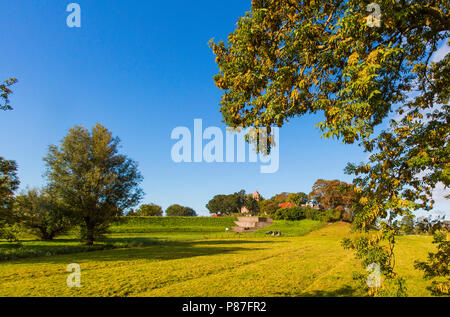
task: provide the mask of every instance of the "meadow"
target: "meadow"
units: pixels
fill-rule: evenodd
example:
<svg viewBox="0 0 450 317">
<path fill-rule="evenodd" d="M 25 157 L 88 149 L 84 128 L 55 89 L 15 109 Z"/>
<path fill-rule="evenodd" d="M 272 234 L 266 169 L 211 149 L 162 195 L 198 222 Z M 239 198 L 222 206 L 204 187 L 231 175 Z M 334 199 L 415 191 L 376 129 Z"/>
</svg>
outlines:
<svg viewBox="0 0 450 317">
<path fill-rule="evenodd" d="M 353 271 L 361 271 L 362 267 L 351 251 L 345 250 L 340 246 L 340 240 L 349 235 L 349 225 L 341 222 L 330 224 L 307 220 L 293 222 L 277 221 L 270 227 L 264 228 L 257 232 L 239 235 L 224 229 L 232 226 L 233 218 L 199 218 L 137 218 L 123 219 L 112 226 L 108 239 L 95 245 L 102 250 L 87 250 L 76 241 L 74 236 L 61 237 L 52 242 L 43 242 L 30 239 L 23 242 L 22 248 L 53 250 L 57 247 L 66 248 L 64 254 L 47 254 L 43 256 L 38 253 L 31 257 L 0 261 L 0 296 L 228 296 L 365 296 L 352 277 Z M 410 296 L 431 296 L 425 287 L 430 283 L 422 279 L 422 273 L 413 268 L 414 259 L 425 258 L 432 239 L 428 236 L 399 236 L 397 266 L 400 274 L 405 277 Z M 69 288 L 66 284 L 66 266 L 71 263 L 78 263 L 81 268 L 81 288 Z M 267 230 L 279 230 L 284 234 L 278 237 L 264 235 Z M 4 252 L 6 242 L 0 242 L 0 252 Z"/>
</svg>

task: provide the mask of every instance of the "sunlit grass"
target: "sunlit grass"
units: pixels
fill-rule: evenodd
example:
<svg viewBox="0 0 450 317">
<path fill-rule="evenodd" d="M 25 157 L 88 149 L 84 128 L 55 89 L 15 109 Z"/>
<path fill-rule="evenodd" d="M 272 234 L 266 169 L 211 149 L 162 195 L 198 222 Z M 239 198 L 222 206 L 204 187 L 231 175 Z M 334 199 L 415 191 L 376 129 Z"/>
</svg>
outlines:
<svg viewBox="0 0 450 317">
<path fill-rule="evenodd" d="M 43 241 L 37 240 L 28 234 L 22 236 L 20 243 L 10 243 L 0 240 L 0 261 L 39 256 L 51 256 L 61 254 L 84 252 L 109 249 L 151 245 L 168 241 L 185 241 L 203 239 L 219 239 L 264 236 L 265 228 L 256 233 L 239 235 L 231 231 L 235 218 L 231 217 L 212 218 L 208 217 L 151 217 L 141 218 L 135 217 L 129 218 L 125 217 L 112 225 L 110 229 L 111 233 L 107 235 L 107 238 L 96 242 L 94 246 L 85 246 L 78 240 L 77 229 L 72 230 L 68 235 L 58 237 L 52 241 Z M 322 223 L 310 220 L 301 221 L 276 221 L 269 230 L 281 230 L 285 235 L 296 236 L 305 234 L 320 227 Z"/>
<path fill-rule="evenodd" d="M 171 239 L 167 237 L 152 245 L 147 246 L 22 259 L 0 263 L 0 296 L 360 296 L 364 295 L 352 279 L 352 272 L 363 270 L 351 251 L 345 250 L 340 246 L 340 240 L 349 234 L 349 225 L 344 223 L 334 223 L 302 236 L 287 237 L 232 235 L 225 238 L 191 239 Z M 424 258 L 431 244 L 430 237 L 399 236 L 397 270 L 405 276 L 410 296 L 430 296 L 426 288 L 429 282 L 422 280 L 422 273 L 413 268 L 414 259 Z M 82 288 L 69 288 L 66 284 L 67 273 L 66 268 L 69 263 L 78 263 L 81 267 Z"/>
</svg>

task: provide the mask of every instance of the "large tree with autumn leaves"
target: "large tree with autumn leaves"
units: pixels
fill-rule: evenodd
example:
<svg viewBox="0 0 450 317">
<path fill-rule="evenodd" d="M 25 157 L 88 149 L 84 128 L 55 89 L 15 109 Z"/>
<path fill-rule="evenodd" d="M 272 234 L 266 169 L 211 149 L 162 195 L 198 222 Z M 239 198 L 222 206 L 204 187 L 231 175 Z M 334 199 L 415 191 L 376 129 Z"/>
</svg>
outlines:
<svg viewBox="0 0 450 317">
<path fill-rule="evenodd" d="M 325 120 L 316 124 L 326 138 L 335 137 L 346 143 L 359 142 L 370 155 L 369 162 L 362 164 L 350 164 L 345 171 L 356 176 L 355 183 L 359 200 L 355 207 L 355 225 L 358 230 L 367 230 L 376 224 L 380 229 L 376 234 L 367 236 L 364 241 L 345 241 L 344 245 L 355 250 L 364 263 L 379 262 L 385 282 L 382 287 L 368 290 L 374 295 L 401 295 L 405 293 L 404 280 L 395 272 L 395 236 L 398 230 L 395 219 L 399 216 L 408 215 L 418 209 L 430 210 L 433 206 L 432 191 L 441 182 L 447 187 L 450 183 L 449 115 L 450 53 L 440 61 L 432 62 L 432 57 L 442 42 L 448 39 L 450 28 L 449 2 L 444 0 L 329 0 L 325 1 L 305 0 L 253 0 L 251 10 L 238 20 L 237 27 L 229 36 L 227 42 L 210 42 L 220 72 L 213 78 L 218 88 L 224 91 L 220 105 L 224 120 L 231 127 L 261 127 L 282 126 L 291 118 L 309 113 L 323 112 Z M 373 2 L 380 6 L 380 27 L 368 23 L 368 5 Z M 374 136 L 374 128 L 391 114 L 391 118 L 388 128 Z"/>
</svg>

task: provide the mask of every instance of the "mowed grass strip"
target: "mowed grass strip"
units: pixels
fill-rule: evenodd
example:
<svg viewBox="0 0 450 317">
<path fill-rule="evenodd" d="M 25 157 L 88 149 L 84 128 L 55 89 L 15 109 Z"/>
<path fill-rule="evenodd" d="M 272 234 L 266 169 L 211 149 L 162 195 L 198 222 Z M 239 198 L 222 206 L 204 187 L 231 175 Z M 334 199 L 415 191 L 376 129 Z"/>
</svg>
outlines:
<svg viewBox="0 0 450 317">
<path fill-rule="evenodd" d="M 41 258 L 24 259 L 20 261 L 0 263 L 0 296 L 357 296 L 362 295 L 352 278 L 352 272 L 362 269 L 352 252 L 343 249 L 340 245 L 340 240 L 349 233 L 349 225 L 342 223 L 335 223 L 301 237 L 274 237 L 225 239 L 214 239 L 191 241 L 168 241 L 162 244 L 139 248 L 109 250 Z M 421 273 L 411 268 L 415 259 L 421 256 L 425 257 L 427 248 L 431 245 L 431 239 L 420 237 L 401 237 L 398 254 L 404 256 L 398 263 L 399 270 L 408 274 L 407 281 L 411 294 L 417 296 L 428 296 L 426 289 L 427 282 L 421 279 Z M 69 273 L 64 270 L 69 263 L 79 263 L 82 271 L 82 288 L 72 288 L 66 287 L 66 279 Z"/>
</svg>

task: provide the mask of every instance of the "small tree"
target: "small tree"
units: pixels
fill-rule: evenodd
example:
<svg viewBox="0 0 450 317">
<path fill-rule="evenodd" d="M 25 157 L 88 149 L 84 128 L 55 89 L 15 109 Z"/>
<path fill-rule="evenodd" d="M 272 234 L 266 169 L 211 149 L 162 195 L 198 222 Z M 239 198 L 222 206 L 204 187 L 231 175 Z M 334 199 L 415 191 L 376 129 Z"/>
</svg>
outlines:
<svg viewBox="0 0 450 317">
<path fill-rule="evenodd" d="M 50 146 L 48 156 L 44 159 L 47 166 L 47 176 L 52 187 L 72 210 L 81 225 L 81 238 L 88 245 L 92 245 L 96 239 L 106 232 L 111 222 L 125 210 L 136 205 L 142 197 L 143 193 L 138 186 L 142 179 L 135 162 L 124 155 L 118 153 L 120 140 L 100 124 L 93 127 L 91 132 L 83 127 L 77 126 L 71 129 L 59 147 L 54 145 Z"/>
<path fill-rule="evenodd" d="M 145 204 L 141 205 L 139 209 L 135 212 L 134 216 L 141 216 L 139 217 L 148 216 L 162 216 L 163 214 L 163 209 L 159 206 L 155 204 L 151 203 L 152 204 Z"/>
<path fill-rule="evenodd" d="M 37 235 L 41 240 L 51 240 L 57 235 L 66 232 L 72 225 L 70 210 L 57 196 L 48 189 L 39 190 L 35 189 L 32 189 L 27 192 L 17 197 L 14 208 L 17 219 L 27 228 L 31 230 L 33 234 Z"/>
<path fill-rule="evenodd" d="M 197 216 L 196 212 L 191 208 L 182 206 L 177 204 L 176 204 L 169 206 L 166 210 L 166 216 L 177 217 L 193 217 Z"/>
<path fill-rule="evenodd" d="M 4 239 L 8 241 L 9 242 L 17 242 L 19 241 L 20 227 L 17 223 L 13 224 L 10 224 L 4 221 L 0 221 L 0 239 Z"/>
<path fill-rule="evenodd" d="M 401 221 L 401 227 L 402 231 L 406 234 L 411 234 L 414 230 L 414 216 L 412 215 L 404 215 Z"/>
</svg>

